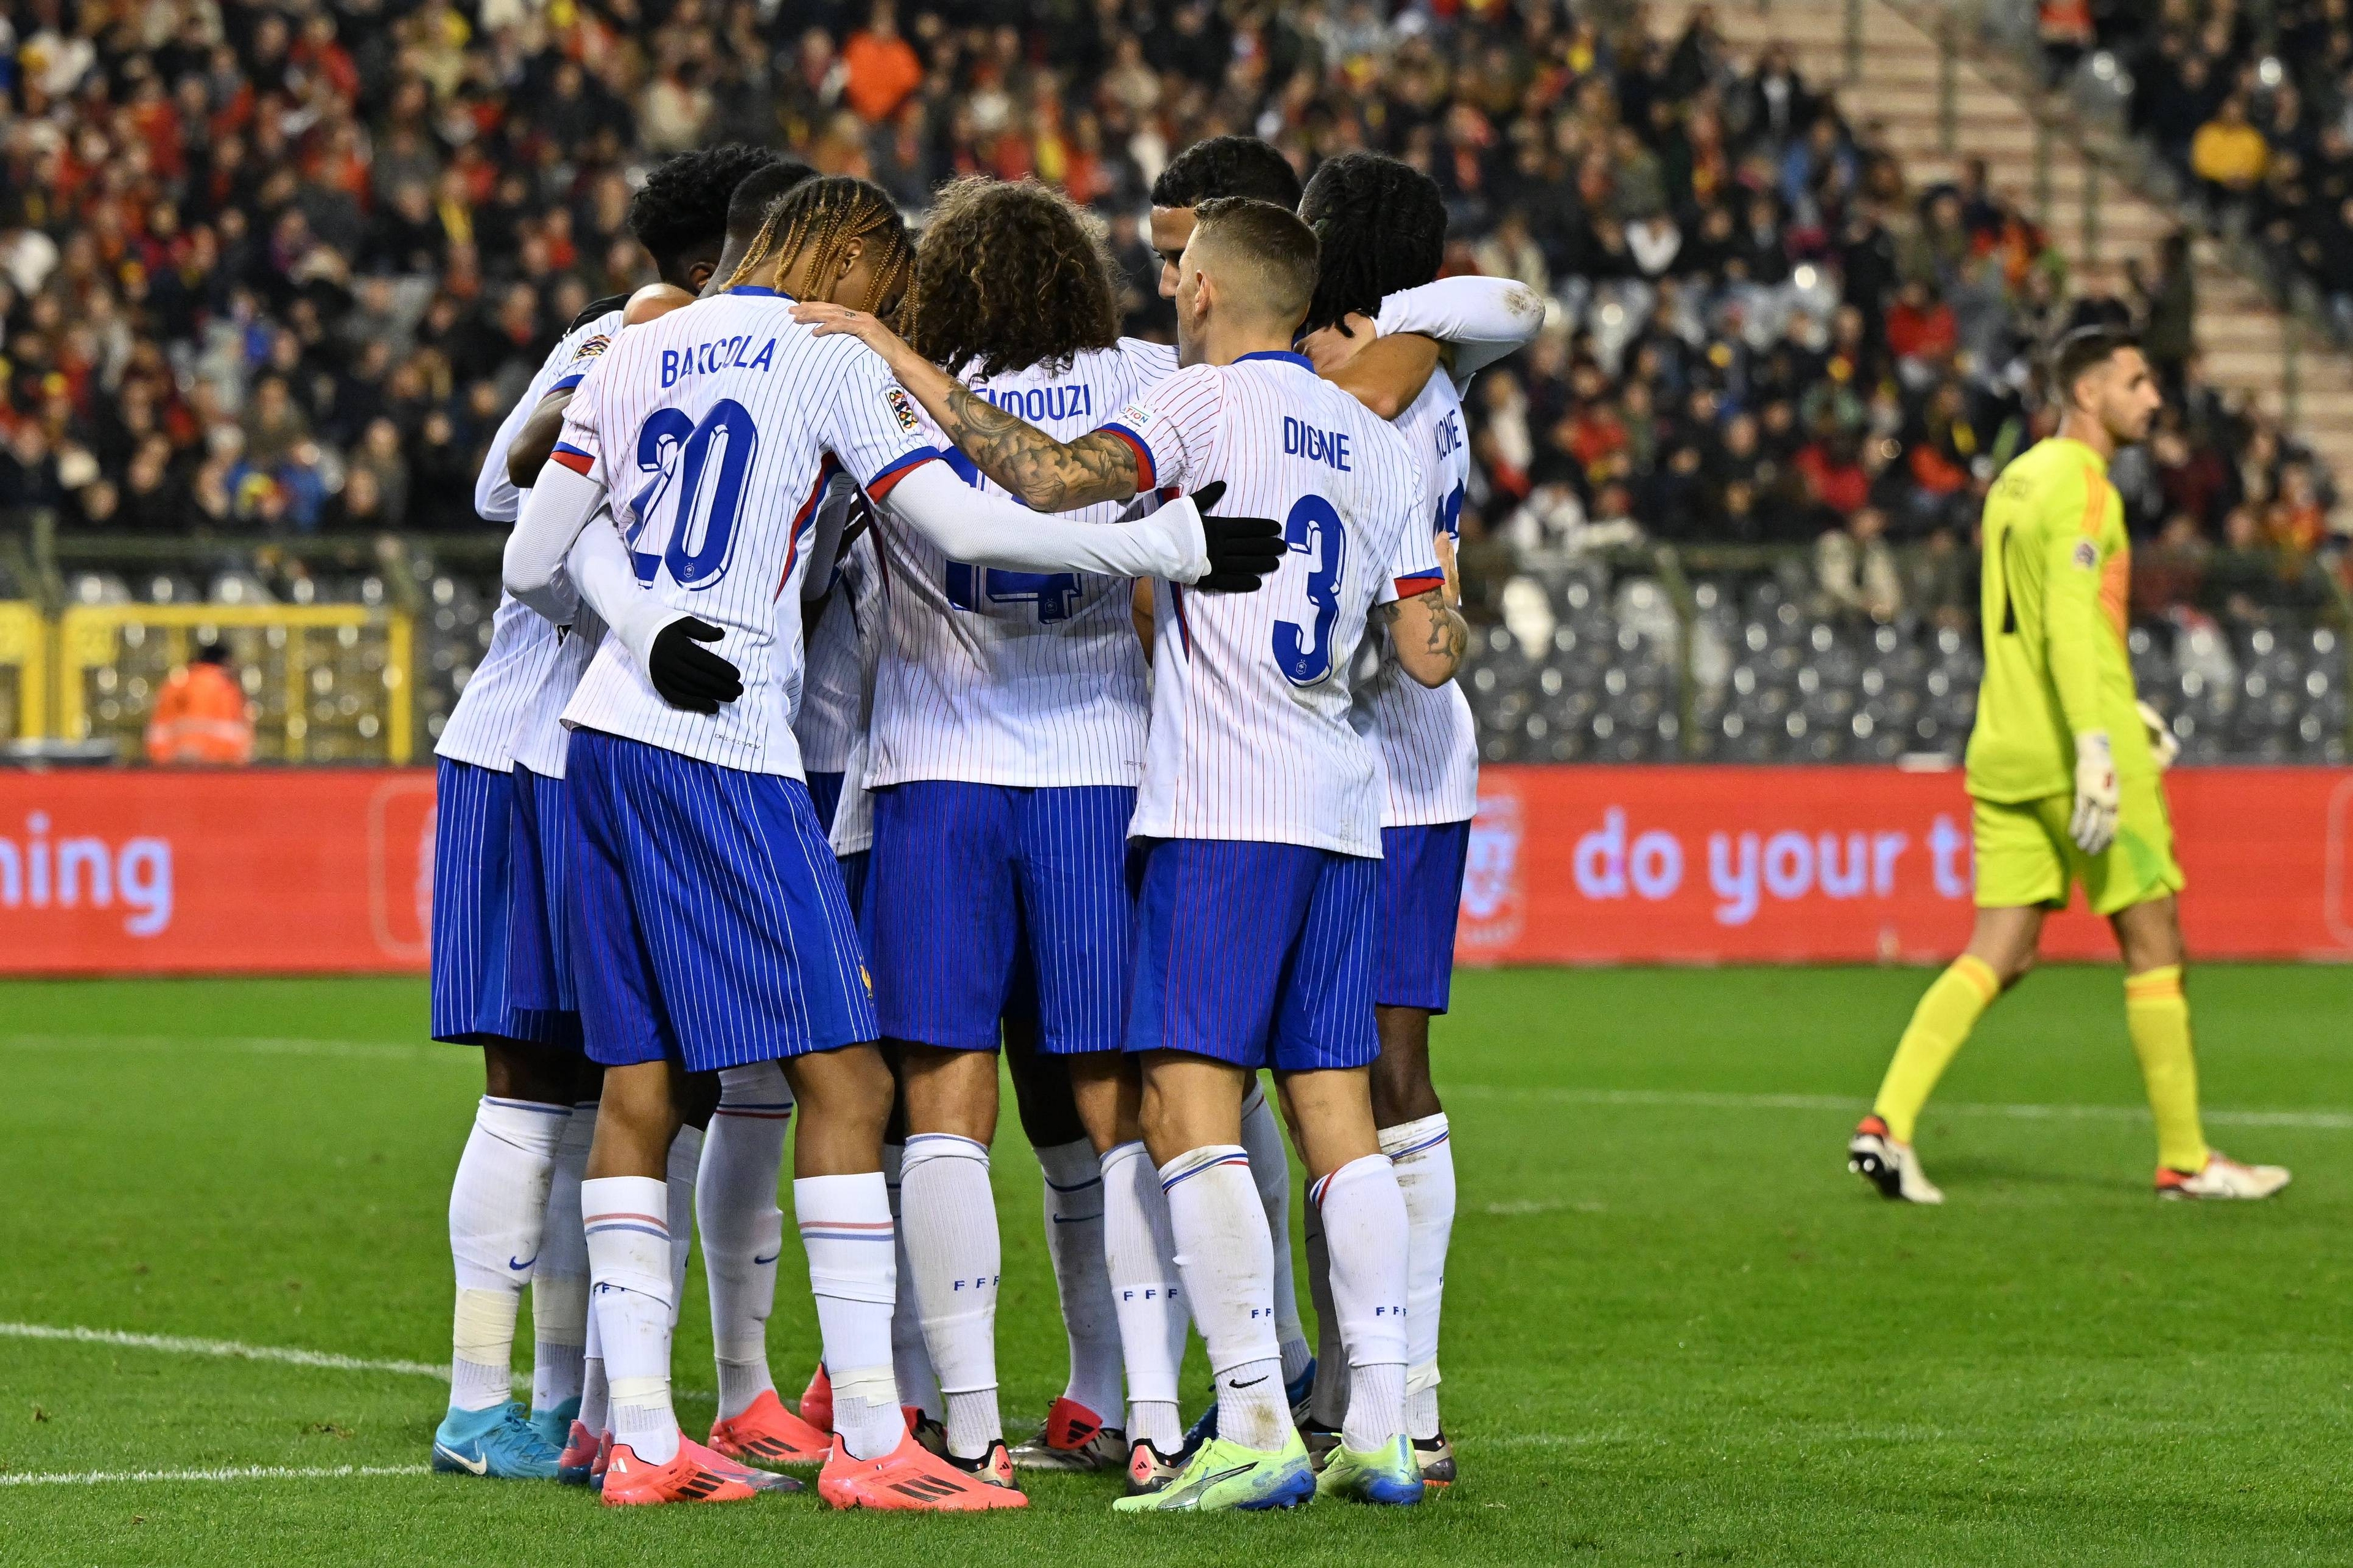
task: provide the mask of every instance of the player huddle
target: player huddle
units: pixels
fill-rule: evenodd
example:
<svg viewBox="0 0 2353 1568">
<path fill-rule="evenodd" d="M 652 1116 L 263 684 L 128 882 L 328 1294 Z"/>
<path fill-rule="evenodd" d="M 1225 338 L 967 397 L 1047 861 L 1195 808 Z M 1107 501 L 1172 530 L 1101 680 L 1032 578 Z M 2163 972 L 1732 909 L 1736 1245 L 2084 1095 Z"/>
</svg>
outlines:
<svg viewBox="0 0 2353 1568">
<path fill-rule="evenodd" d="M 1454 1194 L 1448 1127 L 1427 1068 L 1429 1016 L 1443 1010 L 1476 767 L 1451 557 L 1467 468 L 1460 396 L 1472 373 L 1535 335 L 1541 302 L 1508 282 L 1437 279 L 1446 215 L 1425 176 L 1365 153 L 1327 162 L 1306 188 L 1270 146 L 1219 137 L 1176 159 L 1154 189 L 1153 234 L 1179 322 L 1176 349 L 1120 338 L 1111 264 L 1092 220 L 1042 186 L 965 181 L 942 191 L 918 244 L 881 190 L 736 146 L 682 155 L 653 171 L 631 216 L 664 281 L 576 321 L 493 441 L 477 510 L 513 524 L 492 645 L 443 735 L 435 889 L 434 1034 L 483 1046 L 487 1085 L 451 1195 L 455 1364 L 436 1468 L 596 1484 L 607 1504 L 740 1500 L 808 1466 L 834 1506 L 949 1510 L 1025 1506 L 1018 1468 L 1124 1470 L 1124 1510 L 1289 1507 L 1320 1495 L 1409 1504 L 1455 1473 L 1437 1411 L 1439 1301 Z M 1008 1447 L 997 1399 L 997 1223 L 988 1179 L 1003 1048 L 1039 1162 L 1071 1370 L 1040 1431 Z M 797 1413 L 777 1397 L 764 1342 L 783 1244 L 779 1172 L 794 1108 L 793 1199 L 823 1344 Z M 670 1344 L 691 1227 L 702 1231 L 718 1366 L 718 1419 L 704 1445 L 681 1434 L 670 1403 Z M 1322 1353 L 1306 1342 L 1291 1271 L 1290 1179 L 1277 1104 L 1311 1180 L 1303 1213 Z M 1196 1327 L 1216 1379 L 1215 1402 L 1185 1428 L 1176 1371 Z M 529 1411 L 512 1401 L 512 1340 L 526 1282 L 536 1339 Z"/>
</svg>

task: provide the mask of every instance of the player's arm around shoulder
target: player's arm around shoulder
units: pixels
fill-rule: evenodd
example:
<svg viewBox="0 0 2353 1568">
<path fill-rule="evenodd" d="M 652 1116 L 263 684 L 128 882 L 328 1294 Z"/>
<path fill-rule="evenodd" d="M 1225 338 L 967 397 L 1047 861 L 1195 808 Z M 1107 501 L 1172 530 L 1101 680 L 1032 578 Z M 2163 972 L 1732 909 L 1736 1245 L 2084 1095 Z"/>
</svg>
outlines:
<svg viewBox="0 0 2353 1568">
<path fill-rule="evenodd" d="M 1356 398 L 1380 420 L 1394 420 L 1414 403 L 1440 362 L 1441 345 L 1435 339 L 1412 331 L 1382 335 L 1370 317 L 1352 311 L 1338 322 L 1305 335 L 1300 345 L 1322 377 Z"/>
<path fill-rule="evenodd" d="M 981 471 L 1038 511 L 1062 511 L 1108 500 L 1125 500 L 1150 485 L 1139 482 L 1136 452 L 1131 443 L 1097 430 L 1066 444 L 972 393 L 938 366 L 921 358 L 898 334 L 871 314 L 824 303 L 803 302 L 793 306 L 794 320 L 815 328 L 818 336 L 849 335 L 877 353 L 939 428 Z"/>
</svg>

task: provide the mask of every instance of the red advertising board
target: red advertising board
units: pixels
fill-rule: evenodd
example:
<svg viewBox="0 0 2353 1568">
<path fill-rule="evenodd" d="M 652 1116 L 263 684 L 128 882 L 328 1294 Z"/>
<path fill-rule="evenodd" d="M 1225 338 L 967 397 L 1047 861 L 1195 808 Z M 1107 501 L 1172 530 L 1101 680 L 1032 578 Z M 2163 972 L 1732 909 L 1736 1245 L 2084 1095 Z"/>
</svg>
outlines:
<svg viewBox="0 0 2353 1568">
<path fill-rule="evenodd" d="M 0 973 L 39 973 L 422 972 L 429 953 L 434 776 L 428 770 L 254 770 L 173 772 L 127 771 L 0 773 Z"/>
<path fill-rule="evenodd" d="M 1462 963 L 1943 960 L 1964 945 L 1970 923 L 1969 805 L 1958 772 L 1911 773 L 1890 769 L 1659 767 L 1493 767 L 1482 773 L 1479 815 L 1472 829 L 1457 952 Z M 2181 900 L 2185 937 L 2194 956 L 2353 959 L 2353 770 L 2305 768 L 2197 768 L 2168 775 L 2168 792 L 2188 887 Z M 2114 940 L 2078 900 L 2046 928 L 2046 957 L 2111 956 Z"/>
<path fill-rule="evenodd" d="M 1482 775 L 1457 955 L 1463 963 L 1931 960 L 1957 952 L 1969 926 L 1968 807 L 1958 775 L 1853 768 L 1492 767 Z M 421 973 L 428 955 L 434 779 L 427 770 L 0 773 L 0 973 Z M 2168 780 L 2188 887 L 2183 920 L 2194 955 L 2353 959 L 2353 770 L 2185 769 Z M 2079 908 L 2052 921 L 2045 951 L 2052 956 L 2103 956 L 2113 951 L 2105 931 Z"/>
</svg>

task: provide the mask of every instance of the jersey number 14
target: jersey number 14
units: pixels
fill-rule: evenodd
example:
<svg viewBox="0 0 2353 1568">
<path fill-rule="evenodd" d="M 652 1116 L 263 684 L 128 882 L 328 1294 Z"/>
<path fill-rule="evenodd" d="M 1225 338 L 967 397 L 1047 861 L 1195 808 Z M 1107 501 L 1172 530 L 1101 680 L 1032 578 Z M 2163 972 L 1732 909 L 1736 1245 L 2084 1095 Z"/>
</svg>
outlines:
<svg viewBox="0 0 2353 1568">
<path fill-rule="evenodd" d="M 991 605 L 1035 605 L 1036 618 L 1041 623 L 1056 623 L 1071 617 L 1082 592 L 1077 575 L 1069 573 L 1047 574 L 980 567 L 951 561 L 945 566 L 944 591 L 950 603 L 962 610 L 986 613 Z M 960 450 L 951 449 L 944 457 L 949 468 L 969 485 L 981 488 L 986 481 L 970 458 Z"/>
</svg>

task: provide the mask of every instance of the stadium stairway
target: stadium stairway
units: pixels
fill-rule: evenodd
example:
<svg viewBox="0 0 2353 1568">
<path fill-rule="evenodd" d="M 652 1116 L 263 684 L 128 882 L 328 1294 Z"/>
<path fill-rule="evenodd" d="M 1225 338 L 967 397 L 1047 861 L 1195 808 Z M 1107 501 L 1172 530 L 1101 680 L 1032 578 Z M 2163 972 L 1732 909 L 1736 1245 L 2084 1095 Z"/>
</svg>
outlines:
<svg viewBox="0 0 2353 1568">
<path fill-rule="evenodd" d="M 1990 184 L 2042 223 L 2070 262 L 2072 285 L 2125 294 L 2124 259 L 2135 256 L 2152 270 L 2158 245 L 2183 218 L 2128 184 L 2095 150 L 2099 132 L 2080 120 L 2062 95 L 2042 90 L 2013 62 L 1975 44 L 1963 6 L 1950 13 L 1956 49 L 1951 150 L 1945 137 L 1938 5 L 1932 1 L 1902 6 L 1876 0 L 1713 0 L 1717 26 L 1744 70 L 1768 40 L 1785 43 L 1810 89 L 1836 90 L 1842 111 L 1859 127 L 1879 121 L 1914 193 L 1958 175 L 1965 156 L 1985 157 Z M 2353 360 L 2287 319 L 2261 288 L 2231 265 L 2212 238 L 2198 239 L 2198 339 L 2210 384 L 2247 393 L 2319 455 L 2342 483 L 2353 477 Z M 1659 0 L 1649 10 L 1653 32 L 1672 42 L 1706 0 Z M 1850 13 L 1861 16 L 1860 74 L 1848 79 Z M 2052 125 L 2047 165 L 2037 177 L 2038 118 Z"/>
</svg>

